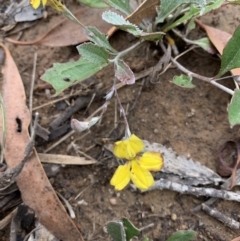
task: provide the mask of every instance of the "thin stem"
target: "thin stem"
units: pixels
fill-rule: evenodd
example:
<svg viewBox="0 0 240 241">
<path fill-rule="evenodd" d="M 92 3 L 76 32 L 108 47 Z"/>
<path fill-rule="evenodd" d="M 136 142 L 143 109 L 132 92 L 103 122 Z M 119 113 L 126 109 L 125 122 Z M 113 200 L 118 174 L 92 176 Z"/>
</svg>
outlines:
<svg viewBox="0 0 240 241">
<path fill-rule="evenodd" d="M 118 53 L 114 59 L 108 61 L 111 62 L 115 62 L 119 59 L 126 55 L 130 52 L 132 51 L 143 44 L 145 41 L 140 41 L 138 42 L 127 49 L 124 50 Z"/>
<path fill-rule="evenodd" d="M 174 65 L 183 72 L 190 76 L 194 77 L 198 79 L 202 80 L 211 84 L 228 93 L 231 95 L 235 94 L 234 93 L 234 91 L 214 81 L 213 78 L 209 78 L 195 73 L 187 69 L 178 62 L 173 58 L 171 56 L 171 60 Z M 165 47 L 161 41 L 160 45 L 163 51 L 165 52 L 167 51 Z"/>
<path fill-rule="evenodd" d="M 122 115 L 123 116 L 126 127 L 125 137 L 128 138 L 129 138 L 131 134 L 129 126 L 126 115 L 125 111 L 120 100 L 119 96 L 117 92 L 116 85 L 116 79 L 114 79 L 114 85 L 113 83 L 116 99 L 117 97 L 118 105 L 119 103 L 120 112 Z"/>
<path fill-rule="evenodd" d="M 31 84 L 30 88 L 29 101 L 29 110 L 31 118 L 32 120 L 32 116 L 33 100 L 33 96 L 34 86 L 36 75 L 36 71 L 37 55 L 38 57 L 37 52 L 35 52 L 34 55 L 33 68 L 32 73 Z"/>
</svg>

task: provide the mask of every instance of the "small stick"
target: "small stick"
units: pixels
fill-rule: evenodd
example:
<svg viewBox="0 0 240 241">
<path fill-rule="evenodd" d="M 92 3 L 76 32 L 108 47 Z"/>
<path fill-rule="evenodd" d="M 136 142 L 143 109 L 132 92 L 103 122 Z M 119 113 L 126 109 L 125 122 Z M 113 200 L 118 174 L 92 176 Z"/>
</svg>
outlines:
<svg viewBox="0 0 240 241">
<path fill-rule="evenodd" d="M 161 189 L 166 189 L 174 191 L 185 194 L 191 194 L 197 196 L 206 196 L 220 198 L 226 200 L 228 200 L 240 202 L 240 195 L 236 193 L 229 191 L 222 190 L 218 190 L 213 188 L 208 188 L 194 187 L 177 183 L 175 182 L 168 181 L 164 179 L 161 178 L 161 179 L 155 182 L 154 186 L 153 186 L 146 191 L 157 189 L 163 190 Z"/>
<path fill-rule="evenodd" d="M 133 104 L 131 108 L 130 107 L 130 112 L 134 109 L 135 109 L 137 103 L 141 95 L 143 87 L 145 83 L 145 78 L 143 78 L 143 79 L 138 92 Z"/>
<path fill-rule="evenodd" d="M 216 209 L 211 208 L 207 205 L 203 203 L 201 206 L 202 206 L 202 210 L 203 210 L 211 216 L 217 219 L 221 222 L 228 227 L 232 229 L 239 229 L 240 227 L 240 223 L 231 218 L 228 217 L 224 214 L 220 212 Z"/>
<path fill-rule="evenodd" d="M 33 100 L 33 96 L 34 86 L 36 75 L 36 71 L 37 55 L 38 57 L 37 52 L 35 52 L 34 55 L 33 67 L 32 74 L 30 89 L 29 100 L 29 107 L 30 115 L 32 116 Z"/>
<path fill-rule="evenodd" d="M 232 177 L 228 178 L 221 186 L 221 189 L 228 190 L 229 190 L 230 185 L 232 180 Z M 218 198 L 211 198 L 204 203 L 205 204 L 209 206 L 213 205 L 217 200 L 218 202 Z M 240 183 L 240 169 L 238 170 L 237 170 L 236 174 L 236 178 L 235 183 Z M 195 213 L 201 210 L 202 208 L 201 204 L 195 207 L 195 208 L 190 211 L 194 213 Z"/>
</svg>

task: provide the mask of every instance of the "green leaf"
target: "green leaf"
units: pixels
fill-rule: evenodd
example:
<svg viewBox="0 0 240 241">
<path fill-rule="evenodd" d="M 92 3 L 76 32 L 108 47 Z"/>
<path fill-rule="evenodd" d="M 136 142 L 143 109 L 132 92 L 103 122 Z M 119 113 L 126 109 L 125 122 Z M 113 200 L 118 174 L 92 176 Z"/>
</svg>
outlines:
<svg viewBox="0 0 240 241">
<path fill-rule="evenodd" d="M 176 9 L 183 4 L 194 4 L 201 9 L 201 13 L 203 13 L 206 6 L 208 4 L 212 2 L 214 2 L 214 0 L 161 0 L 160 11 L 156 19 L 157 23 L 160 23 L 164 21 L 166 17 L 170 14 Z"/>
<path fill-rule="evenodd" d="M 119 80 L 125 84 L 130 85 L 135 83 L 135 78 L 134 74 L 128 65 L 122 60 L 118 60 L 114 62 L 115 66 L 115 77 Z"/>
<path fill-rule="evenodd" d="M 130 6 L 130 1 L 128 0 L 107 0 L 106 2 L 111 6 L 116 9 L 127 15 L 130 15 L 131 11 Z"/>
<path fill-rule="evenodd" d="M 112 47 L 107 39 L 107 37 L 96 28 L 94 27 L 86 27 L 85 31 L 84 29 L 86 36 L 87 34 L 88 39 L 97 45 L 106 49 L 110 51 L 111 52 L 116 53 L 117 51 L 113 48 Z"/>
<path fill-rule="evenodd" d="M 196 233 L 194 231 L 190 230 L 181 230 L 183 231 L 179 231 L 175 233 L 170 237 L 166 240 L 169 241 L 190 241 L 194 239 L 196 235 Z"/>
<path fill-rule="evenodd" d="M 198 8 L 192 4 L 190 7 L 190 10 L 184 14 L 184 16 L 178 19 L 174 22 L 168 26 L 164 28 L 165 33 L 166 32 L 185 22 L 194 17 L 195 16 L 199 16 L 201 12 L 201 9 Z M 205 14 L 215 9 L 220 7 L 224 1 L 225 0 L 215 0 L 213 4 L 207 5 L 204 9 L 203 14 Z"/>
<path fill-rule="evenodd" d="M 221 76 L 228 71 L 236 68 L 240 67 L 240 50 L 239 46 L 240 38 L 240 26 L 238 26 L 234 33 L 232 37 L 228 42 L 223 51 L 221 63 L 221 67 L 219 72 L 217 75 L 218 77 Z"/>
<path fill-rule="evenodd" d="M 165 33 L 163 32 L 155 32 L 151 33 L 143 33 L 139 36 L 143 39 L 149 41 L 159 41 Z"/>
<path fill-rule="evenodd" d="M 111 11 L 107 11 L 102 14 L 102 19 L 111 24 L 118 27 L 120 29 L 128 32 L 134 35 L 134 36 L 138 36 L 142 34 L 143 31 L 139 29 L 137 25 L 131 23 L 127 20 L 125 20 L 123 16 L 118 15 L 118 14 Z"/>
<path fill-rule="evenodd" d="M 214 49 L 212 44 L 208 38 L 206 37 L 204 38 L 203 38 L 196 40 L 191 40 L 190 42 L 193 44 L 197 45 L 206 51 L 211 54 L 216 54 L 216 53 L 215 49 Z"/>
<path fill-rule="evenodd" d="M 99 0 L 77 0 L 77 1 L 86 5 L 90 7 L 97 8 L 105 8 L 110 7 L 105 3 L 103 2 L 105 1 Z"/>
<path fill-rule="evenodd" d="M 126 236 L 126 240 L 129 241 L 134 237 L 139 235 L 140 234 L 140 230 L 135 227 L 127 218 L 122 218 L 123 225 L 125 230 Z"/>
<path fill-rule="evenodd" d="M 115 222 L 109 222 L 107 225 L 107 230 L 109 234 L 114 241 L 126 241 L 126 235 L 123 224 L 122 222 L 117 222 L 117 221 Z"/>
<path fill-rule="evenodd" d="M 229 122 L 231 126 L 232 127 L 238 124 L 240 124 L 240 91 L 239 89 L 235 89 L 233 96 L 230 103 L 228 107 L 228 116 Z"/>
<path fill-rule="evenodd" d="M 57 95 L 70 86 L 84 80 L 88 78 L 96 73 L 104 67 L 107 66 L 107 63 L 98 64 L 94 63 L 90 63 L 90 62 L 82 58 L 75 62 L 61 63 L 55 63 L 52 68 L 48 69 L 41 77 L 43 80 L 51 84 L 56 91 L 55 95 Z"/>
<path fill-rule="evenodd" d="M 77 45 L 77 49 L 79 53 L 82 57 L 83 58 L 87 60 L 92 63 L 100 64 L 106 64 L 108 63 L 108 59 L 109 55 L 107 51 L 102 47 L 100 47 L 94 44 L 90 43 L 85 43 L 78 46 Z"/>
<path fill-rule="evenodd" d="M 173 81 L 173 83 L 181 87 L 188 88 L 193 88 L 196 86 L 192 84 L 192 77 L 185 75 L 181 75 L 179 76 L 174 76 Z"/>
</svg>

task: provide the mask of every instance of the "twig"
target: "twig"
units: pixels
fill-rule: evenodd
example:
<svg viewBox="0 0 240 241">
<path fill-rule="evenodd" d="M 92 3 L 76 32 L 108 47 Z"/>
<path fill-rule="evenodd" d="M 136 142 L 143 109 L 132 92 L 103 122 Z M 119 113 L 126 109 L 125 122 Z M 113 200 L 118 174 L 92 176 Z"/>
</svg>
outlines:
<svg viewBox="0 0 240 241">
<path fill-rule="evenodd" d="M 171 60 L 174 65 L 180 70 L 188 75 L 204 81 L 211 84 L 228 93 L 231 95 L 235 94 L 234 93 L 232 90 L 218 83 L 214 80 L 211 78 L 206 77 L 195 73 L 187 69 L 178 62 L 173 58 L 171 56 Z M 163 43 L 161 41 L 160 45 L 163 51 L 165 52 L 167 51 Z"/>
<path fill-rule="evenodd" d="M 203 210 L 211 216 L 217 219 L 225 225 L 232 229 L 239 229 L 240 227 L 240 223 L 231 218 L 228 217 L 224 214 L 215 209 L 211 208 L 207 205 L 203 203 L 202 206 L 202 210 Z"/>
<path fill-rule="evenodd" d="M 145 78 L 143 78 L 143 79 L 138 92 L 133 104 L 131 108 L 130 107 L 130 111 L 131 111 L 135 108 L 138 101 L 142 92 L 143 87 L 145 83 Z"/>
<path fill-rule="evenodd" d="M 229 190 L 229 188 L 231 184 L 232 180 L 232 177 L 228 178 L 221 186 L 221 189 Z M 214 204 L 218 199 L 219 198 L 211 198 L 208 200 L 203 204 L 210 206 Z M 236 178 L 235 183 L 240 183 L 240 169 L 238 169 L 236 173 Z M 195 207 L 195 208 L 190 211 L 194 213 L 195 213 L 201 210 L 202 208 L 201 204 Z"/>
<path fill-rule="evenodd" d="M 57 194 L 60 198 L 65 204 L 69 212 L 70 217 L 73 219 L 77 218 L 76 217 L 75 213 L 72 207 L 68 201 L 58 192 L 56 192 Z"/>
<path fill-rule="evenodd" d="M 166 180 L 161 178 L 161 179 L 155 182 L 154 186 L 153 186 L 146 191 L 158 189 L 163 190 L 161 189 L 166 189 L 174 191 L 185 194 L 189 194 L 197 196 L 206 196 L 219 198 L 227 200 L 235 201 L 240 202 L 240 195 L 231 191 L 219 190 L 212 188 L 193 187 L 191 186 L 180 184 L 175 182 L 169 181 Z"/>
<path fill-rule="evenodd" d="M 29 99 L 29 106 L 30 116 L 32 116 L 33 98 L 34 84 L 35 83 L 36 73 L 36 68 L 37 56 L 38 56 L 36 51 L 34 54 L 34 55 L 33 66 L 32 75 L 30 88 Z"/>
</svg>

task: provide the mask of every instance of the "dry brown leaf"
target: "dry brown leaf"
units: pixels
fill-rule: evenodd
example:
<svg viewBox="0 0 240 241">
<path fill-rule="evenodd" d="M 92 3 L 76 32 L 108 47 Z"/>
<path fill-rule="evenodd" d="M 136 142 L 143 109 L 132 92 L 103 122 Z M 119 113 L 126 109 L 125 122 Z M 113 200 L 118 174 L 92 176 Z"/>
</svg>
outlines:
<svg viewBox="0 0 240 241">
<path fill-rule="evenodd" d="M 10 38 L 6 38 L 7 41 L 15 44 L 24 45 L 32 45 L 34 44 L 39 45 L 43 45 L 53 47 L 61 47 L 65 46 L 76 45 L 83 42 L 88 41 L 87 37 L 85 35 L 81 26 L 66 18 L 61 21 L 42 36 L 32 41 L 18 41 Z M 101 15 L 104 10 L 97 9 L 91 8 L 85 6 L 81 6 L 81 7 L 75 14 L 76 18 L 80 20 L 85 26 L 94 26 L 100 30 L 101 32 L 106 33 L 110 26 L 109 24 L 102 20 Z"/>
<path fill-rule="evenodd" d="M 160 6 L 160 0 L 146 0 L 141 4 L 140 4 L 138 8 L 130 15 L 127 18 L 131 23 L 138 24 L 145 18 L 149 18 L 157 16 L 156 15 L 156 8 Z"/>
<path fill-rule="evenodd" d="M 225 47 L 232 35 L 226 32 L 209 26 L 204 24 L 200 21 L 196 19 L 195 21 L 199 26 L 205 30 L 208 36 L 208 37 L 213 44 L 221 55 L 222 55 L 224 47 Z M 238 68 L 230 71 L 234 75 L 240 75 L 240 68 Z"/>
<path fill-rule="evenodd" d="M 137 24 L 138 24 L 145 18 L 155 17 L 156 13 L 156 7 L 160 6 L 160 0 L 146 0 L 141 4 L 140 4 L 138 8 L 131 14 L 125 19 L 128 20 L 132 23 Z M 108 32 L 108 36 L 112 36 L 113 34 L 117 29 L 116 27 L 112 27 Z"/>
<path fill-rule="evenodd" d="M 34 149 L 33 153 L 24 167 L 22 171 L 16 179 L 17 184 L 21 192 L 22 198 L 25 204 L 32 208 L 35 212 L 40 222 L 51 232 L 60 239 L 64 241 L 72 241 L 83 240 L 81 234 L 67 214 L 65 209 L 56 195 L 46 175 L 38 158 L 36 151 Z M 6 130 L 5 157 L 8 167 L 12 168 L 18 165 L 24 158 L 24 152 L 30 138 L 29 136 L 28 129 L 30 122 L 30 114 L 26 104 L 26 98 L 21 78 L 16 65 L 8 49 L 4 45 L 0 43 L 0 46 L 5 50 L 5 62 L 3 70 L 4 80 L 3 78 L 2 91 L 3 101 L 5 106 Z M 0 125 L 1 131 L 3 126 L 2 120 L 2 116 L 0 116 Z"/>
<path fill-rule="evenodd" d="M 46 163 L 58 164 L 67 165 L 88 165 L 96 163 L 96 161 L 94 160 L 87 160 L 87 159 L 83 157 L 79 157 L 66 155 L 60 155 L 50 154 L 38 153 L 39 158 L 41 162 Z"/>
<path fill-rule="evenodd" d="M 235 238 L 232 240 L 230 241 L 240 241 L 240 236 L 236 238 Z"/>
</svg>

